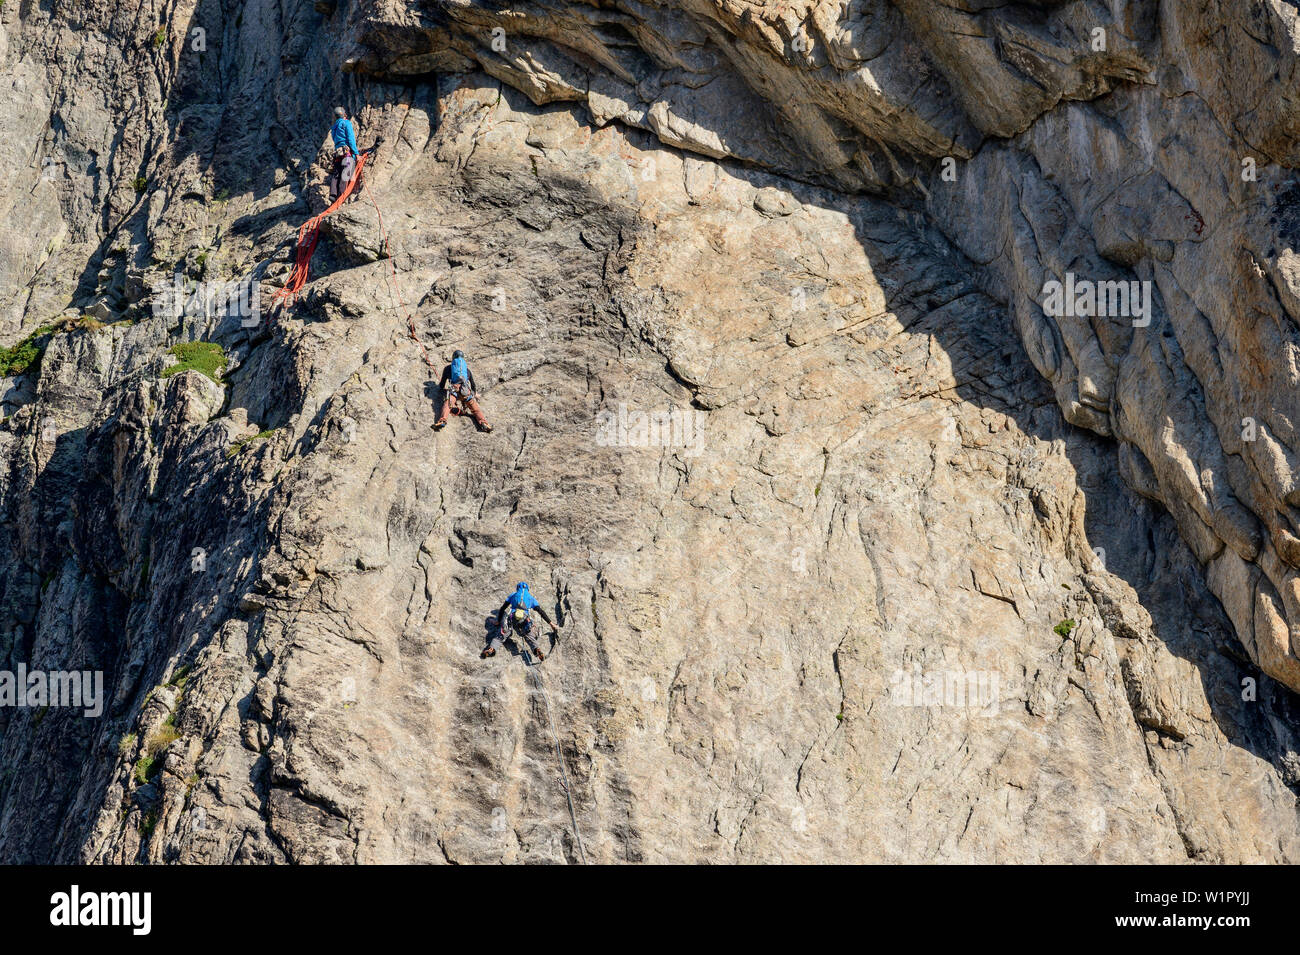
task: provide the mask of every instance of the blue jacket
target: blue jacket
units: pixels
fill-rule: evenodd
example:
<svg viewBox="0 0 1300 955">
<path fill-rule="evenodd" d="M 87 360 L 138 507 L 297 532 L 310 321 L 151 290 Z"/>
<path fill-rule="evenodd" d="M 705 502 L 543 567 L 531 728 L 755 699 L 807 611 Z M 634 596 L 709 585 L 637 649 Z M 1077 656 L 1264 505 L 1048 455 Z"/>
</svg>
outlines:
<svg viewBox="0 0 1300 955">
<path fill-rule="evenodd" d="M 353 156 L 359 154 L 353 125 L 347 118 L 338 118 L 331 128 L 331 137 L 335 148 L 346 147 L 350 150 Z"/>
<path fill-rule="evenodd" d="M 498 612 L 497 619 L 497 627 L 504 629 L 506 625 L 506 610 L 522 610 L 529 614 L 536 609 L 543 619 L 554 628 L 554 624 L 547 615 L 545 610 L 540 603 L 529 591 L 526 584 L 521 582 L 514 592 L 507 599 Z M 527 629 L 519 631 L 527 634 Z"/>
<path fill-rule="evenodd" d="M 541 607 L 540 603 L 532 596 L 531 592 L 516 590 L 510 597 L 507 602 L 514 609 L 529 611 Z"/>
</svg>

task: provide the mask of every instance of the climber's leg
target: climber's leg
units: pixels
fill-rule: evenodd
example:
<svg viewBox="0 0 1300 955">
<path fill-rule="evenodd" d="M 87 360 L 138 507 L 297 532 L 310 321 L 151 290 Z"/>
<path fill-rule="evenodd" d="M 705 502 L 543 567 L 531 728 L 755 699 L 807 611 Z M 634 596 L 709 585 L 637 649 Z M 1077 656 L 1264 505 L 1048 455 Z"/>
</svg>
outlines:
<svg viewBox="0 0 1300 955">
<path fill-rule="evenodd" d="M 352 192 L 348 200 L 350 203 L 360 201 L 362 190 L 364 186 L 365 175 L 364 170 L 360 168 L 356 168 L 354 174 L 356 181 Z"/>
<path fill-rule="evenodd" d="M 488 645 L 481 653 L 481 658 L 485 658 L 495 656 L 497 650 L 501 647 L 505 633 L 504 628 L 497 628 L 493 632 Z"/>
<path fill-rule="evenodd" d="M 534 625 L 531 617 L 524 620 L 522 624 L 515 623 L 515 631 L 526 641 L 527 645 L 540 661 L 545 659 L 545 655 L 539 646 L 533 641 L 532 636 Z"/>
<path fill-rule="evenodd" d="M 491 433 L 492 427 L 488 423 L 477 402 L 476 398 L 471 397 L 463 403 L 480 431 Z"/>
<path fill-rule="evenodd" d="M 349 152 L 346 152 L 342 160 L 340 181 L 341 185 L 340 193 L 346 189 L 348 185 L 352 180 L 355 173 L 356 157 Z"/>
<path fill-rule="evenodd" d="M 443 397 L 441 408 L 433 427 L 438 430 L 445 426 L 450 416 L 453 412 L 453 406 L 455 402 L 454 395 L 450 392 L 446 392 Z"/>
<path fill-rule="evenodd" d="M 333 161 L 333 163 L 328 181 L 330 193 L 330 199 L 331 203 L 336 200 L 341 193 L 342 189 L 342 180 L 341 178 L 342 166 L 341 160 L 336 156 Z"/>
</svg>

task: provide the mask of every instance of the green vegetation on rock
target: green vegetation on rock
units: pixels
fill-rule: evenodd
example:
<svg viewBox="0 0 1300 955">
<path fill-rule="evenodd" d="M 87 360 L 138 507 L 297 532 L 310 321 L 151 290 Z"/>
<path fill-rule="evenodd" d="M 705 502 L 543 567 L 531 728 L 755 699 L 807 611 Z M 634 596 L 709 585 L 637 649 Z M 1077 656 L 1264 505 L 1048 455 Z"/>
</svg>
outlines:
<svg viewBox="0 0 1300 955">
<path fill-rule="evenodd" d="M 41 326 L 16 344 L 8 348 L 0 349 L 0 377 L 7 377 L 22 374 L 29 370 L 40 358 L 50 337 L 58 329 L 54 323 Z"/>
<path fill-rule="evenodd" d="M 228 458 L 236 455 L 252 442 L 266 439 L 275 433 L 275 429 L 261 431 L 255 435 L 250 436 L 239 440 L 231 444 L 226 453 Z"/>
<path fill-rule="evenodd" d="M 134 775 L 138 783 L 142 785 L 152 780 L 161 767 L 157 762 L 158 757 L 164 749 L 180 735 L 174 725 L 174 714 L 167 717 L 163 724 L 146 736 L 142 754 L 134 769 Z"/>
<path fill-rule="evenodd" d="M 209 342 L 189 342 L 176 345 L 170 349 L 170 353 L 179 359 L 178 364 L 166 368 L 162 373 L 162 377 L 166 378 L 183 371 L 192 370 L 202 373 L 215 382 L 221 383 L 221 376 L 229 360 L 220 344 Z"/>
</svg>

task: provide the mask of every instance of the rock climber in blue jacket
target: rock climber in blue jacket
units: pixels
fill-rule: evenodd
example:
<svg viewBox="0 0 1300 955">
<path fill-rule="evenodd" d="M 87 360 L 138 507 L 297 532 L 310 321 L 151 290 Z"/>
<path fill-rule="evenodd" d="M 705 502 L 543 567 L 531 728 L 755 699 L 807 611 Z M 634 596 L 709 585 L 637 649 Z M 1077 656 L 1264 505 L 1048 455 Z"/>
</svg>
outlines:
<svg viewBox="0 0 1300 955">
<path fill-rule="evenodd" d="M 480 431 L 490 433 L 493 429 L 486 419 L 477 401 L 476 386 L 473 375 L 466 362 L 463 351 L 455 350 L 451 363 L 444 368 L 439 384 L 439 391 L 442 397 L 442 406 L 433 426 L 435 430 L 440 430 L 447 424 L 450 415 L 469 414 Z"/>
<path fill-rule="evenodd" d="M 506 636 L 508 626 L 518 635 L 523 637 L 540 662 L 545 659 L 544 653 L 532 639 L 533 625 L 531 614 L 534 609 L 551 629 L 550 634 L 552 642 L 559 637 L 556 626 L 547 615 L 540 603 L 531 593 L 526 582 L 519 582 L 515 590 L 502 605 L 497 614 L 496 629 L 489 645 L 482 651 L 481 658 L 493 657 Z"/>
<path fill-rule="evenodd" d="M 334 168 L 329 180 L 331 202 L 335 201 L 344 191 L 354 175 L 358 154 L 357 142 L 353 125 L 347 117 L 346 110 L 341 106 L 335 109 L 336 119 L 331 129 L 331 137 L 334 149 Z"/>
</svg>

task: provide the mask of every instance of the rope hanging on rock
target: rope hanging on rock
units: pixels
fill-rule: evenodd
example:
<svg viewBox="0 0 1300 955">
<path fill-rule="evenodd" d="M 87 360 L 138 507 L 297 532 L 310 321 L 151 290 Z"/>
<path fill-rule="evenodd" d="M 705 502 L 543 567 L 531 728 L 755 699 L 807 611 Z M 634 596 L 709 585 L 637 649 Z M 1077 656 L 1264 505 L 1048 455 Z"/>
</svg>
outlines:
<svg viewBox="0 0 1300 955">
<path fill-rule="evenodd" d="M 310 262 L 318 241 L 320 224 L 328 216 L 337 210 L 350 196 L 359 182 L 363 168 L 369 156 L 369 151 L 360 154 L 354 173 L 341 194 L 326 209 L 303 224 L 299 231 L 294 264 L 285 286 L 274 293 L 273 301 L 291 303 L 307 282 Z"/>
<path fill-rule="evenodd" d="M 408 337 L 419 346 L 424 363 L 436 375 L 439 369 L 432 359 L 427 348 L 417 333 L 413 314 L 406 305 L 397 285 L 397 277 L 388 238 L 379 206 L 373 195 L 373 190 L 367 190 L 366 194 L 370 200 L 376 212 L 381 238 L 381 247 L 389 265 L 389 285 L 394 297 L 400 305 L 407 321 Z"/>
<path fill-rule="evenodd" d="M 285 286 L 274 293 L 273 301 L 291 303 L 307 282 L 310 262 L 319 238 L 319 228 L 323 219 L 333 213 L 348 199 L 360 180 L 362 170 L 367 160 L 379 143 L 375 147 L 361 153 L 353 176 L 340 196 L 323 211 L 309 220 L 300 228 L 294 264 Z M 365 193 L 375 209 L 380 230 L 382 255 L 388 260 L 390 289 L 405 315 L 409 338 L 419 346 L 424 364 L 437 374 L 438 368 L 417 332 L 413 315 L 404 301 L 397 286 L 397 276 L 381 211 L 371 188 Z"/>
<path fill-rule="evenodd" d="M 561 784 L 567 800 L 577 848 L 582 864 L 586 865 L 587 861 L 576 815 L 576 811 L 570 787 L 568 775 L 554 720 L 552 704 L 539 668 L 534 665 L 527 668 L 545 699 L 548 720 L 561 775 Z"/>
</svg>

